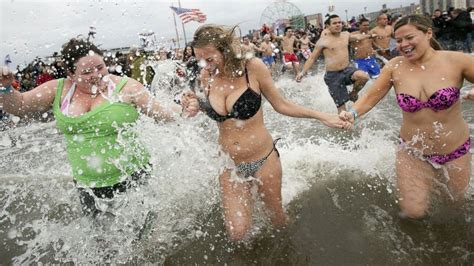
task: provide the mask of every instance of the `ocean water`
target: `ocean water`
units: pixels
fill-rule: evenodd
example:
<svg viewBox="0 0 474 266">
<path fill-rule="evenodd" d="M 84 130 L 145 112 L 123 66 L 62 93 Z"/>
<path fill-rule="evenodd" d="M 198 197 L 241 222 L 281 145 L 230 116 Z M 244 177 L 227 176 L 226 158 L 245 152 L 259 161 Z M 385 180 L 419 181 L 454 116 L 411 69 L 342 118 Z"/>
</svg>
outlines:
<svg viewBox="0 0 474 266">
<path fill-rule="evenodd" d="M 287 230 L 277 231 L 271 228 L 261 203 L 257 203 L 254 215 L 254 223 L 249 239 L 241 243 L 232 243 L 227 240 L 220 204 L 218 173 L 227 160 L 218 154 L 216 123 L 202 114 L 192 119 L 165 124 L 156 123 L 145 117 L 135 126 L 140 139 L 151 153 L 154 169 L 147 185 L 136 188 L 117 198 L 109 212 L 96 219 L 82 215 L 77 189 L 73 185 L 70 167 L 67 162 L 63 137 L 57 132 L 54 121 L 43 123 L 36 122 L 0 131 L 0 258 L 1 264 L 60 263 L 155 263 L 168 265 L 209 264 L 319 265 L 340 264 L 419 264 L 428 265 L 439 264 L 472 265 L 474 261 L 474 179 L 472 175 L 465 206 L 462 210 L 453 211 L 435 200 L 430 212 L 430 220 L 410 221 L 399 219 L 395 184 L 395 159 L 401 115 L 392 90 L 351 132 L 327 128 L 317 121 L 285 117 L 275 112 L 267 101 L 263 105 L 266 125 L 274 138 L 283 138 L 278 144 L 283 168 L 282 202 L 292 221 Z M 279 78 L 276 84 L 284 96 L 298 104 L 328 112 L 337 112 L 320 73 L 297 84 L 291 78 L 291 74 Z M 474 131 L 474 102 L 463 102 L 463 114 L 471 129 L 471 138 Z M 171 101 L 173 94 L 157 89 L 157 95 L 163 101 Z M 466 84 L 463 93 L 472 88 L 472 84 Z"/>
</svg>

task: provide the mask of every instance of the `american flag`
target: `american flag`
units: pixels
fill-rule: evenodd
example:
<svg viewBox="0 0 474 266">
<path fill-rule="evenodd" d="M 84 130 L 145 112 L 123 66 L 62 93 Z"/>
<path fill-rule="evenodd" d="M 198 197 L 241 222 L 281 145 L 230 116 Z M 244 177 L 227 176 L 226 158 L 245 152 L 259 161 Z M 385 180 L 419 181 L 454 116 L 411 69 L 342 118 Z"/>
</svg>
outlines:
<svg viewBox="0 0 474 266">
<path fill-rule="evenodd" d="M 4 63 L 7 67 L 11 62 L 12 64 L 11 58 L 10 60 L 10 56 L 11 55 L 7 54 L 4 59 Z"/>
<path fill-rule="evenodd" d="M 180 17 L 183 23 L 187 23 L 191 21 L 196 21 L 200 23 L 204 23 L 205 22 L 207 18 L 205 14 L 203 13 L 198 9 L 193 9 L 183 8 L 171 6 L 170 8 Z"/>
</svg>

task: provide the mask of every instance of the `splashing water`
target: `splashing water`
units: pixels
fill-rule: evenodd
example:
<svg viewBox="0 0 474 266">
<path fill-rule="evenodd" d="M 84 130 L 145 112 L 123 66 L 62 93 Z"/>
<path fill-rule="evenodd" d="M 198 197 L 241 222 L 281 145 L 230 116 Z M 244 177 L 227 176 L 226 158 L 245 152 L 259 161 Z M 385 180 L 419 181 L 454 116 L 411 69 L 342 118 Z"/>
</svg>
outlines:
<svg viewBox="0 0 474 266">
<path fill-rule="evenodd" d="M 126 263 L 205 264 L 239 263 L 340 264 L 349 262 L 358 264 L 401 263 L 469 263 L 473 260 L 472 237 L 472 221 L 468 219 L 473 207 L 473 177 L 467 195 L 467 218 L 454 219 L 452 214 L 449 222 L 422 222 L 411 224 L 399 220 L 394 186 L 395 170 L 395 157 L 401 114 L 396 108 L 394 96 L 390 93 L 380 104 L 360 121 L 352 133 L 327 128 L 317 121 L 285 117 L 276 113 L 268 102 L 264 101 L 265 122 L 274 138 L 282 137 L 278 145 L 283 168 L 282 189 L 283 203 L 293 221 L 287 230 L 280 232 L 270 229 L 262 203 L 257 204 L 251 238 L 246 242 L 237 244 L 228 242 L 223 224 L 217 175 L 227 159 L 219 155 L 216 124 L 202 114 L 195 118 L 167 124 L 156 123 L 144 116 L 134 128 L 140 140 L 150 152 L 153 171 L 146 184 L 132 189 L 112 202 L 103 202 L 107 213 L 97 218 L 82 215 L 77 190 L 72 183 L 71 170 L 67 162 L 63 137 L 56 131 L 54 122 L 33 124 L 0 132 L 0 178 L 2 182 L 0 189 L 0 234 L 3 240 L 0 249 L 3 260 L 16 264 L 72 262 L 80 264 L 93 263 Z M 298 84 L 284 76 L 276 82 L 283 95 L 294 102 L 325 112 L 336 112 L 335 107 L 324 83 L 322 75 L 308 77 Z M 474 126 L 474 105 L 465 102 L 462 113 L 473 131 Z M 159 99 L 170 99 L 174 96 L 158 87 L 155 91 Z"/>
</svg>

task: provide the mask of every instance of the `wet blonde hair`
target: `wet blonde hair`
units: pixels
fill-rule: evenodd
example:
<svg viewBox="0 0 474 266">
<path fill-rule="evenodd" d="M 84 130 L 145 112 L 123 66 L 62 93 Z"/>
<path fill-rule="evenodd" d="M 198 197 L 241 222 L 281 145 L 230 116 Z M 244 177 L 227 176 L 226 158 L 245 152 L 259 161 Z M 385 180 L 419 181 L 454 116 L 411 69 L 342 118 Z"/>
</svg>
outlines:
<svg viewBox="0 0 474 266">
<path fill-rule="evenodd" d="M 207 24 L 200 27 L 196 30 L 192 44 L 193 48 L 201 48 L 212 44 L 218 51 L 222 53 L 224 61 L 224 68 L 222 71 L 225 76 L 232 77 L 239 77 L 243 75 L 246 60 L 243 55 L 241 43 L 239 38 L 235 36 L 235 31 L 239 26 L 229 27 L 211 24 Z"/>
<path fill-rule="evenodd" d="M 394 32 L 401 27 L 407 25 L 412 25 L 416 27 L 416 28 L 424 33 L 427 33 L 428 29 L 432 29 L 433 27 L 431 18 L 422 15 L 414 14 L 415 15 L 410 15 L 403 17 L 397 21 L 394 27 Z M 438 50 L 443 50 L 443 48 L 441 44 L 432 36 L 430 40 L 430 45 L 433 49 Z"/>
</svg>

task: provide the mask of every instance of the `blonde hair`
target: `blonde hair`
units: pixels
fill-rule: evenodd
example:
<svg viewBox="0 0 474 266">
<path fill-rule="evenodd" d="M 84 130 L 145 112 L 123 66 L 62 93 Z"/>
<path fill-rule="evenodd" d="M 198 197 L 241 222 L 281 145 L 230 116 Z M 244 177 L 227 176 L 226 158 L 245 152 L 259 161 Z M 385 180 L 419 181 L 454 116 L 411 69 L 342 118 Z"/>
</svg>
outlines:
<svg viewBox="0 0 474 266">
<path fill-rule="evenodd" d="M 224 60 L 224 68 L 222 71 L 225 76 L 232 77 L 238 77 L 243 75 L 246 60 L 243 54 L 240 38 L 236 37 L 234 31 L 239 27 L 235 26 L 231 28 L 224 26 L 211 24 L 207 24 L 200 27 L 196 30 L 192 44 L 193 48 L 201 48 L 212 44 L 218 51 L 222 53 Z"/>
<path fill-rule="evenodd" d="M 422 15 L 414 14 L 415 15 L 410 15 L 403 17 L 397 21 L 394 27 L 394 32 L 401 27 L 407 25 L 412 25 L 416 27 L 416 28 L 424 33 L 427 33 L 428 29 L 432 29 L 432 22 L 431 18 Z M 438 50 L 443 50 L 443 48 L 441 44 L 432 36 L 430 40 L 430 45 L 433 49 Z"/>
</svg>

